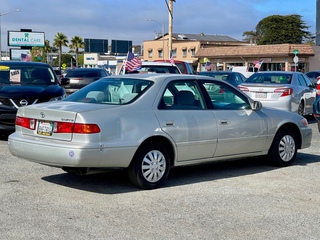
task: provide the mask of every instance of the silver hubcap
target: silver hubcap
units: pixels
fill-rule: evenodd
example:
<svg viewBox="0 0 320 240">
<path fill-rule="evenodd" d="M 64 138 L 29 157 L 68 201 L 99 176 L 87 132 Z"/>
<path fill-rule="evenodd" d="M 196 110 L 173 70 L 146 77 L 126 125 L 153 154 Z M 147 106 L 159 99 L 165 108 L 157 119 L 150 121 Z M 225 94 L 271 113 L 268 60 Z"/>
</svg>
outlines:
<svg viewBox="0 0 320 240">
<path fill-rule="evenodd" d="M 291 160 L 293 157 L 295 153 L 295 142 L 293 138 L 289 135 L 285 135 L 281 140 L 279 146 L 279 153 L 282 160 L 286 162 Z"/>
<path fill-rule="evenodd" d="M 155 182 L 159 181 L 162 177 L 166 169 L 166 163 L 164 155 L 159 151 L 157 150 L 153 150 L 148 153 L 145 156 L 142 162 L 142 173 L 145 179 L 149 182 Z"/>
</svg>

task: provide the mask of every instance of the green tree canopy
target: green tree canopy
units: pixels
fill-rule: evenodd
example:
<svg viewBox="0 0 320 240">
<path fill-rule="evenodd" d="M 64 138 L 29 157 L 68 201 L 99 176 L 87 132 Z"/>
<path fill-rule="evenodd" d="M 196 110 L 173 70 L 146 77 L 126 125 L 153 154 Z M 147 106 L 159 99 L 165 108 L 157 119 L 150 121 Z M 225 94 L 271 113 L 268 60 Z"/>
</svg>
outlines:
<svg viewBox="0 0 320 240">
<path fill-rule="evenodd" d="M 71 40 L 71 44 L 69 45 L 70 49 L 75 50 L 76 56 L 76 66 L 77 68 L 79 64 L 78 63 L 79 61 L 78 56 L 79 52 L 79 48 L 85 49 L 83 48 L 85 48 L 85 44 L 82 38 L 78 36 L 74 36 Z"/>
<path fill-rule="evenodd" d="M 69 45 L 67 45 L 69 41 L 68 40 L 67 35 L 66 37 L 63 33 L 59 32 L 55 35 L 55 36 L 54 40 L 53 45 L 54 46 L 58 47 L 59 51 L 59 70 L 61 70 L 61 62 L 62 48 L 63 46 L 67 47 Z"/>
<path fill-rule="evenodd" d="M 305 39 L 310 39 L 312 35 L 308 30 L 309 26 L 308 28 L 300 15 L 293 14 L 291 15 L 282 16 L 280 15 L 273 15 L 265 18 L 260 21 L 256 27 L 256 31 L 247 31 L 242 34 L 245 36 L 245 40 L 256 43 L 259 45 L 288 43 L 295 44 L 299 44 L 303 43 Z"/>
</svg>

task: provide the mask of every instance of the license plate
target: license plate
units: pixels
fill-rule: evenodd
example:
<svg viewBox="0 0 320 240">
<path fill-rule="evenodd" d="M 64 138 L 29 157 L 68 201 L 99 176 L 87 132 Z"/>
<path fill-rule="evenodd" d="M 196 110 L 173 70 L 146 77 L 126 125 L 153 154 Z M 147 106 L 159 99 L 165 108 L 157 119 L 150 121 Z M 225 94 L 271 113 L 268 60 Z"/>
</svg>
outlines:
<svg viewBox="0 0 320 240">
<path fill-rule="evenodd" d="M 267 98 L 267 93 L 263 92 L 256 92 L 255 97 L 258 98 Z"/>
<path fill-rule="evenodd" d="M 39 121 L 37 132 L 38 135 L 51 136 L 53 131 L 53 122 L 47 121 Z"/>
</svg>

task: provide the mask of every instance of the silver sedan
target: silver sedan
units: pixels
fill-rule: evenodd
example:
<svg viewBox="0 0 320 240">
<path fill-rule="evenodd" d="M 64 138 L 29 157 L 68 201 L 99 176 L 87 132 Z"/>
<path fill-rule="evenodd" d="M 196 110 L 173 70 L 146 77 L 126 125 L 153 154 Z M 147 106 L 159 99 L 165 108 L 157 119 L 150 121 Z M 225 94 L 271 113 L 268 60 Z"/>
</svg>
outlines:
<svg viewBox="0 0 320 240">
<path fill-rule="evenodd" d="M 137 74 L 103 78 L 79 90 L 60 102 L 40 104 L 19 108 L 16 118 L 16 131 L 8 137 L 9 150 L 15 156 L 42 164 L 61 168 L 69 173 L 87 174 L 91 171 L 104 171 L 114 168 L 127 169 L 129 177 L 133 184 L 142 189 L 151 189 L 159 187 L 166 179 L 171 167 L 256 156 L 268 156 L 273 163 L 279 166 L 288 166 L 295 160 L 298 149 L 307 148 L 311 145 L 312 131 L 305 118 L 291 112 L 262 107 L 261 103 L 252 99 L 228 83 L 205 76 L 172 74 Z"/>
<path fill-rule="evenodd" d="M 237 87 L 240 89 L 253 99 L 261 102 L 263 106 L 272 107 L 288 111 L 296 112 L 301 115 L 310 115 L 313 111 L 313 104 L 316 94 L 315 86 L 306 75 L 300 72 L 274 71 L 264 71 L 255 73 L 244 82 Z"/>
</svg>

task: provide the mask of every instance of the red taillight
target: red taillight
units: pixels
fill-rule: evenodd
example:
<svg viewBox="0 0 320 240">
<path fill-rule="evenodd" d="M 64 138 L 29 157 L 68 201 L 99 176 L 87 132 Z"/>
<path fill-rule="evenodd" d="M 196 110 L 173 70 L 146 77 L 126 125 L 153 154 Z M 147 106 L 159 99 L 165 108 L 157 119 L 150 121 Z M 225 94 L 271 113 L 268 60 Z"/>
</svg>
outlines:
<svg viewBox="0 0 320 240">
<path fill-rule="evenodd" d="M 244 92 L 249 92 L 249 89 L 246 87 L 242 86 L 238 86 L 238 89 Z"/>
<path fill-rule="evenodd" d="M 288 96 L 292 94 L 293 93 L 293 89 L 291 88 L 278 88 L 274 90 L 274 93 L 281 93 L 281 96 L 280 97 Z"/>
<path fill-rule="evenodd" d="M 27 118 L 19 116 L 16 116 L 15 123 L 15 125 L 19 126 L 33 130 L 35 129 L 36 121 L 35 119 Z"/>
<path fill-rule="evenodd" d="M 54 133 L 68 133 L 87 134 L 91 134 L 98 133 L 101 131 L 98 125 L 94 124 L 71 123 L 65 122 L 55 122 L 54 125 L 55 126 L 53 130 Z M 36 119 L 27 118 L 18 116 L 16 116 L 15 125 L 23 127 L 31 130 L 35 130 L 36 124 Z"/>
<path fill-rule="evenodd" d="M 318 84 L 316 88 L 316 94 L 320 96 L 320 84 Z"/>
<path fill-rule="evenodd" d="M 61 122 L 57 122 L 56 125 L 54 132 L 57 133 L 69 133 L 88 134 L 99 133 L 100 131 L 100 129 L 98 125 L 94 124 L 89 124 L 71 123 Z"/>
</svg>

